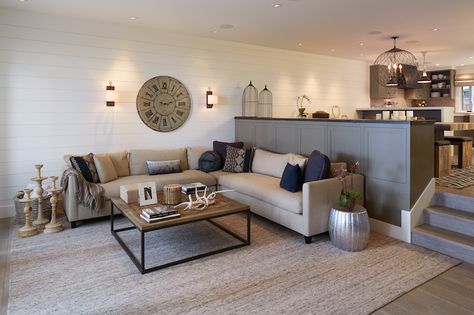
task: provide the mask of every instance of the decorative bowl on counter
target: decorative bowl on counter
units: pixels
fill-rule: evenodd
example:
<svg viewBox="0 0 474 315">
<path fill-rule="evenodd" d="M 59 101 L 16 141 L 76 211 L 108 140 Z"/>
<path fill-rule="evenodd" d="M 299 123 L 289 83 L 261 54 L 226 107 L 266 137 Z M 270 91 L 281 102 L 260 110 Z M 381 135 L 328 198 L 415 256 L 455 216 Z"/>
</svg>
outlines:
<svg viewBox="0 0 474 315">
<path fill-rule="evenodd" d="M 431 97 L 440 97 L 441 95 L 441 93 L 439 92 L 431 92 Z"/>
</svg>

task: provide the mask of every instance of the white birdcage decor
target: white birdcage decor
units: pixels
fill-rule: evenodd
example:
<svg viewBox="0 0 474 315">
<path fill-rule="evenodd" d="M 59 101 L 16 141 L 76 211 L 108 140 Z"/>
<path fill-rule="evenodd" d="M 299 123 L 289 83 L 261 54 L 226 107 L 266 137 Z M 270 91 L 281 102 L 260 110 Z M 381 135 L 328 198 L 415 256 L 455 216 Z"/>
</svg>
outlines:
<svg viewBox="0 0 474 315">
<path fill-rule="evenodd" d="M 244 89 L 242 99 L 242 115 L 245 116 L 249 116 L 253 117 L 257 116 L 258 98 L 258 90 L 253 85 L 251 80 L 250 84 Z"/>
<path fill-rule="evenodd" d="M 265 88 L 260 92 L 259 96 L 258 113 L 258 117 L 267 117 L 271 118 L 272 116 L 272 109 L 273 105 L 272 94 L 270 90 L 268 89 L 266 85 L 265 84 Z"/>
</svg>

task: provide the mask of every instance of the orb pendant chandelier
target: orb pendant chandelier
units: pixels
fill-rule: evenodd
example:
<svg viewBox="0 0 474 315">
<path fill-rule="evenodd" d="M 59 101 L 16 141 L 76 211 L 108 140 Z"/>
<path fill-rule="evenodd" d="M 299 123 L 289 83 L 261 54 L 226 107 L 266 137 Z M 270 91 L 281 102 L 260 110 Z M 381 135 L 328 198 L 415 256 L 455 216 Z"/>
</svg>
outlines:
<svg viewBox="0 0 474 315">
<path fill-rule="evenodd" d="M 388 87 L 395 87 L 403 85 L 406 83 L 405 79 L 408 74 L 407 72 L 410 72 L 410 76 L 417 75 L 417 64 L 416 57 L 411 52 L 396 47 L 396 40 L 400 37 L 396 36 L 393 36 L 394 46 L 393 48 L 384 52 L 377 57 L 373 65 L 379 65 L 386 66 L 387 71 L 384 71 L 382 75 L 379 76 L 381 82 L 379 83 Z"/>
</svg>

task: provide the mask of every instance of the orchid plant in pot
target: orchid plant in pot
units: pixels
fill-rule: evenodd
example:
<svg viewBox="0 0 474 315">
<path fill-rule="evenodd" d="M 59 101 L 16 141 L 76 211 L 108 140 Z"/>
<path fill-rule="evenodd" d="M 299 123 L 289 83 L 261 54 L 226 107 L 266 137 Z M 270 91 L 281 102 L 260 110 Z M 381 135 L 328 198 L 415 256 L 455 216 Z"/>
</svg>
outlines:
<svg viewBox="0 0 474 315">
<path fill-rule="evenodd" d="M 361 195 L 358 191 L 354 190 L 353 183 L 353 176 L 350 177 L 350 189 L 348 189 L 346 181 L 346 177 L 349 175 L 353 175 L 357 169 L 360 164 L 358 161 L 349 166 L 349 170 L 342 168 L 336 170 L 337 177 L 341 182 L 342 187 L 340 196 L 339 201 L 340 206 L 342 206 L 350 210 L 352 210 L 355 206 L 356 200 L 361 199 Z"/>
<path fill-rule="evenodd" d="M 306 117 L 305 111 L 306 109 L 304 105 L 304 101 L 306 101 L 309 103 L 311 103 L 310 97 L 305 94 L 302 95 L 297 97 L 297 106 L 299 114 L 299 117 Z"/>
</svg>

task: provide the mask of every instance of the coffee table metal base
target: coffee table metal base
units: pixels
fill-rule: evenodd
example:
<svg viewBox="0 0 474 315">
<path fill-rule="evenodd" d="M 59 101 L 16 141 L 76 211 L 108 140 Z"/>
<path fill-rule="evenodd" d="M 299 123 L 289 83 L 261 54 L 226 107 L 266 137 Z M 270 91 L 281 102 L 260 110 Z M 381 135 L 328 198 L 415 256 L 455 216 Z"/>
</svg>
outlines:
<svg viewBox="0 0 474 315">
<path fill-rule="evenodd" d="M 113 212 L 114 206 L 112 202 L 111 211 L 111 232 L 112 234 L 133 262 L 142 274 L 148 273 L 154 271 L 198 259 L 220 253 L 245 246 L 250 245 L 250 210 L 241 211 L 246 214 L 247 232 L 246 239 L 217 223 L 211 219 L 196 220 L 191 222 L 174 225 L 172 226 L 194 223 L 200 221 L 206 221 L 212 224 L 241 242 L 242 243 L 207 252 L 193 256 L 159 265 L 148 268 L 145 268 L 145 235 L 146 233 L 155 231 L 164 228 L 159 228 L 147 231 L 140 230 L 134 226 L 116 229 L 114 229 L 114 217 Z M 140 233 L 140 259 L 137 258 L 120 236 L 118 232 L 128 231 L 128 230 L 138 229 Z M 228 216 L 229 214 L 218 216 L 212 218 Z"/>
</svg>

